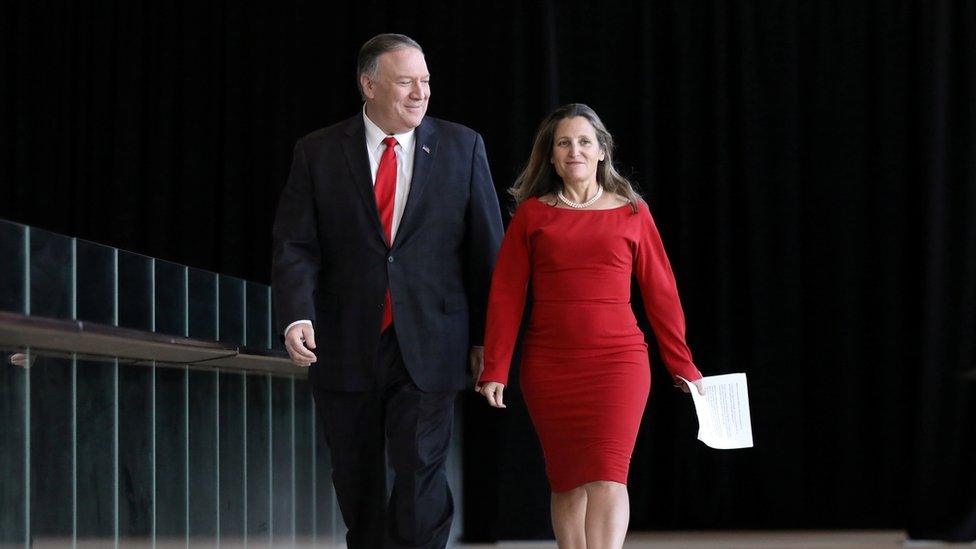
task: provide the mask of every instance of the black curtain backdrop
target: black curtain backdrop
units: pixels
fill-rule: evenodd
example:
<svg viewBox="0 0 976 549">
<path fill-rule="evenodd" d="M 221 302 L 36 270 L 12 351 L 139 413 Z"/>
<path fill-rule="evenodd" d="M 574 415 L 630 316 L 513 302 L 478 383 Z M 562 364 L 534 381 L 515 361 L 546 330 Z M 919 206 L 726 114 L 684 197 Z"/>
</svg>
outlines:
<svg viewBox="0 0 976 549">
<path fill-rule="evenodd" d="M 183 263 L 268 283 L 271 222 L 296 138 L 358 112 L 354 59 L 360 44 L 379 31 L 408 33 L 424 46 L 433 78 L 430 114 L 466 124 L 484 135 L 500 197 L 526 161 L 535 127 L 552 107 L 576 100 L 593 106 L 620 142 L 617 157 L 650 203 L 670 254 L 688 318 L 688 341 L 704 374 L 748 372 L 756 448 L 716 452 L 693 440 L 696 426 L 689 398 L 673 391 L 656 355 L 652 356 L 655 383 L 631 467 L 632 528 L 908 528 L 915 537 L 976 537 L 976 451 L 973 371 L 976 283 L 976 2 L 952 1 L 587 2 L 341 3 L 295 0 L 268 3 L 208 2 L 21 2 L 0 7 L 0 217 Z M 465 395 L 465 533 L 469 539 L 548 537 L 548 492 L 538 445 L 514 385 L 507 412 L 490 411 L 473 394 Z"/>
</svg>

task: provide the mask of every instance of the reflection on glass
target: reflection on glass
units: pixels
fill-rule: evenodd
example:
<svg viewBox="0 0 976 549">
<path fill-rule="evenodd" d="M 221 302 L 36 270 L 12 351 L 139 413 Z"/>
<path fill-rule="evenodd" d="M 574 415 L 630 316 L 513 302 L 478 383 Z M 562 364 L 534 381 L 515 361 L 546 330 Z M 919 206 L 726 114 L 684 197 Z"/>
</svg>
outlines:
<svg viewBox="0 0 976 549">
<path fill-rule="evenodd" d="M 244 331 L 245 327 L 244 322 L 245 313 L 244 292 L 244 280 L 219 274 L 219 337 L 219 341 L 232 345 L 244 345 Z"/>
<path fill-rule="evenodd" d="M 25 314 L 25 256 L 26 250 L 24 232 L 26 227 L 0 219 L 0 259 L 5 267 L 0 270 L 0 310 Z"/>
<path fill-rule="evenodd" d="M 115 292 L 116 282 L 115 259 L 115 249 L 82 240 L 76 240 L 76 316 L 79 320 L 110 325 L 115 325 Z"/>
<path fill-rule="evenodd" d="M 164 261 L 156 260 L 154 281 L 155 285 L 154 299 L 155 321 L 155 332 L 182 336 L 186 335 L 186 315 L 187 303 L 185 267 L 177 264 Z"/>
<path fill-rule="evenodd" d="M 187 273 L 188 289 L 188 336 L 197 339 L 218 340 L 217 327 L 217 277 L 215 273 L 189 268 Z"/>
<path fill-rule="evenodd" d="M 152 278 L 153 272 L 151 258 L 120 250 L 118 250 L 118 326 L 147 331 L 152 331 Z"/>
<path fill-rule="evenodd" d="M 31 227 L 30 234 L 30 292 L 29 299 L 30 307 L 29 314 L 36 316 L 69 319 L 73 317 L 73 298 L 72 263 L 73 259 L 72 246 L 72 239 L 53 233 Z"/>
</svg>

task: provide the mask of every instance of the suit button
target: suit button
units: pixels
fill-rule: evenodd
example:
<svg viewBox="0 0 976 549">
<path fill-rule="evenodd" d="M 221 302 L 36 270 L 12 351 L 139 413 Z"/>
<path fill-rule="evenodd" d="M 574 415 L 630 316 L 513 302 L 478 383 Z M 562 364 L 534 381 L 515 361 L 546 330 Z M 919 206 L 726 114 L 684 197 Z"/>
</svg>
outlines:
<svg viewBox="0 0 976 549">
<path fill-rule="evenodd" d="M 388 257 L 388 262 L 391 263 L 395 262 L 394 261 L 393 255 Z"/>
</svg>

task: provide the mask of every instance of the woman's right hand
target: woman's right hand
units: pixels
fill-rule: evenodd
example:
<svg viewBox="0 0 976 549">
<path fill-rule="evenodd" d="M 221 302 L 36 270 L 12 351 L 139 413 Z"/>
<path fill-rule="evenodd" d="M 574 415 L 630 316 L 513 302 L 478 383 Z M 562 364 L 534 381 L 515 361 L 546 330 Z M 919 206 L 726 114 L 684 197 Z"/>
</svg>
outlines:
<svg viewBox="0 0 976 549">
<path fill-rule="evenodd" d="M 506 385 L 496 382 L 487 382 L 480 387 L 479 391 L 487 400 L 490 405 L 497 408 L 506 408 L 503 402 L 503 392 Z"/>
</svg>

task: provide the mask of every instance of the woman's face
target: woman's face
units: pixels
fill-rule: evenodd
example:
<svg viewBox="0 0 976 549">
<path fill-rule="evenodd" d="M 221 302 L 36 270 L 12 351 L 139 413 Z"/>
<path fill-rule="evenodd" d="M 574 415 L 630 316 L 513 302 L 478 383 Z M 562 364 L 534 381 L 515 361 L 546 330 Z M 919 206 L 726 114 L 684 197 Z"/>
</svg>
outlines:
<svg viewBox="0 0 976 549">
<path fill-rule="evenodd" d="M 595 183 L 598 165 L 605 157 L 605 153 L 597 141 L 595 129 L 585 117 L 574 117 L 561 120 L 555 128 L 551 162 L 564 183 Z"/>
</svg>

